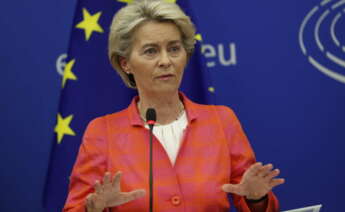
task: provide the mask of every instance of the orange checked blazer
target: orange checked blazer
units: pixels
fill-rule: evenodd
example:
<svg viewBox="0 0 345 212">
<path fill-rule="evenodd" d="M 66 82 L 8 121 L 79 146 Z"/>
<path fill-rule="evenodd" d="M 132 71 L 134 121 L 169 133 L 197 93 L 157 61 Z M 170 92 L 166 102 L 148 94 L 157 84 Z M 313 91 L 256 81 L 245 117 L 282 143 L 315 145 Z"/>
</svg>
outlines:
<svg viewBox="0 0 345 212">
<path fill-rule="evenodd" d="M 221 186 L 226 183 L 239 183 L 244 172 L 249 166 L 255 162 L 255 156 L 238 120 L 232 110 L 224 106 L 204 105 L 196 104 L 181 94 L 181 98 L 185 107 L 188 119 L 188 125 L 184 133 L 184 137 L 179 150 L 175 165 L 172 165 L 167 154 L 156 137 L 153 141 L 154 196 L 154 211 L 165 212 L 193 212 L 228 211 L 230 206 L 226 193 L 222 191 Z M 140 117 L 136 105 L 139 97 L 135 97 L 128 109 L 98 118 L 90 122 L 84 135 L 77 159 L 70 180 L 69 193 L 63 212 L 86 212 L 85 204 L 86 196 L 94 191 L 93 187 L 96 180 L 101 180 L 107 171 L 114 173 L 122 171 L 121 187 L 123 191 L 130 191 L 143 188 L 147 191 L 145 197 L 133 201 L 110 209 L 108 211 L 131 212 L 149 211 L 149 131 L 144 127 L 144 123 Z M 244 198 L 233 194 L 234 206 L 241 212 L 250 212 Z M 272 212 L 279 211 L 278 201 L 271 191 L 268 196 L 268 206 L 265 212 Z"/>
</svg>

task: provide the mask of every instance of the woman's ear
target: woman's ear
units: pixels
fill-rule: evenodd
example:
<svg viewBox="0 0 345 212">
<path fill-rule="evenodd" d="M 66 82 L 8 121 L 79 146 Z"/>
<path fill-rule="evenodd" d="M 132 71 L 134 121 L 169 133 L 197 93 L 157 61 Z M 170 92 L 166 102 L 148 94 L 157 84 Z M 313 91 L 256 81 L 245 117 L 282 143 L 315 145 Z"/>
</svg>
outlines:
<svg viewBox="0 0 345 212">
<path fill-rule="evenodd" d="M 127 74 L 131 73 L 129 72 L 130 68 L 129 70 L 129 65 L 127 61 L 127 58 L 123 57 L 124 56 L 119 56 L 119 63 L 123 71 L 127 73 Z"/>
</svg>

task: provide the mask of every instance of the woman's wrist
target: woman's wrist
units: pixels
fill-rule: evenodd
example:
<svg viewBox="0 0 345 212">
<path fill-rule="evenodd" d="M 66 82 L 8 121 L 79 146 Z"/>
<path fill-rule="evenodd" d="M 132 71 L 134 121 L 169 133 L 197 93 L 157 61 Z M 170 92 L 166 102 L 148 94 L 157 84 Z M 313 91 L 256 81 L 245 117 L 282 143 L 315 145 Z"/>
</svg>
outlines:
<svg viewBox="0 0 345 212">
<path fill-rule="evenodd" d="M 268 194 L 264 195 L 264 196 L 257 199 L 253 199 L 245 197 L 246 201 L 246 202 L 251 203 L 258 203 L 263 201 L 267 199 L 268 198 Z"/>
<path fill-rule="evenodd" d="M 92 208 L 94 209 L 87 208 L 87 210 L 85 211 L 90 212 L 102 212 L 104 211 L 100 209 L 96 209 Z"/>
<path fill-rule="evenodd" d="M 105 208 L 96 208 L 88 206 L 86 206 L 86 212 L 103 212 Z"/>
</svg>

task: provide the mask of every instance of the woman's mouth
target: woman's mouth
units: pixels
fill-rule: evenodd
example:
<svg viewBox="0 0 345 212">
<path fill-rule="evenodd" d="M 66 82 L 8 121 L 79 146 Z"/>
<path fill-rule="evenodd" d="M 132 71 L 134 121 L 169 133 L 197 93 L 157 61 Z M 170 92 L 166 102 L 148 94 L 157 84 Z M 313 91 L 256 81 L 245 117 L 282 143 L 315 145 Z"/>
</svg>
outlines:
<svg viewBox="0 0 345 212">
<path fill-rule="evenodd" d="M 158 76 L 157 78 L 161 80 L 168 80 L 174 76 L 173 74 L 166 74 L 164 75 Z"/>
</svg>

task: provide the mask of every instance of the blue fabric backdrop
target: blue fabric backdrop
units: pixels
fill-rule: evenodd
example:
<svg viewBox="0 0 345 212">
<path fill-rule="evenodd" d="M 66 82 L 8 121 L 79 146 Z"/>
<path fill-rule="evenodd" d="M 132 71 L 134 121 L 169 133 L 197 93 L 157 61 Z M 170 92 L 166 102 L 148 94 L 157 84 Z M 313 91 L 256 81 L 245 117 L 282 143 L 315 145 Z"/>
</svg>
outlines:
<svg viewBox="0 0 345 212">
<path fill-rule="evenodd" d="M 270 162 L 280 168 L 286 183 L 275 190 L 283 210 L 323 203 L 323 211 L 342 211 L 342 192 L 345 188 L 345 171 L 341 164 L 345 162 L 345 85 L 344 81 L 345 67 L 345 2 L 337 0 L 241 1 L 218 0 L 220 1 L 189 1 L 198 22 L 198 30 L 202 35 L 205 64 L 213 81 L 217 103 L 230 106 L 235 110 L 254 148 L 259 161 Z M 1 37 L 0 66 L 5 71 L 0 83 L 1 97 L 0 109 L 3 120 L 0 124 L 1 136 L 0 160 L 2 169 L 0 177 L 0 185 L 3 190 L 0 201 L 0 211 L 43 211 L 41 201 L 52 143 L 61 85 L 61 77 L 56 70 L 57 58 L 63 53 L 67 53 L 68 44 L 76 5 L 76 1 L 45 1 L 39 0 L 35 2 L 4 2 L 0 15 Z"/>
</svg>

